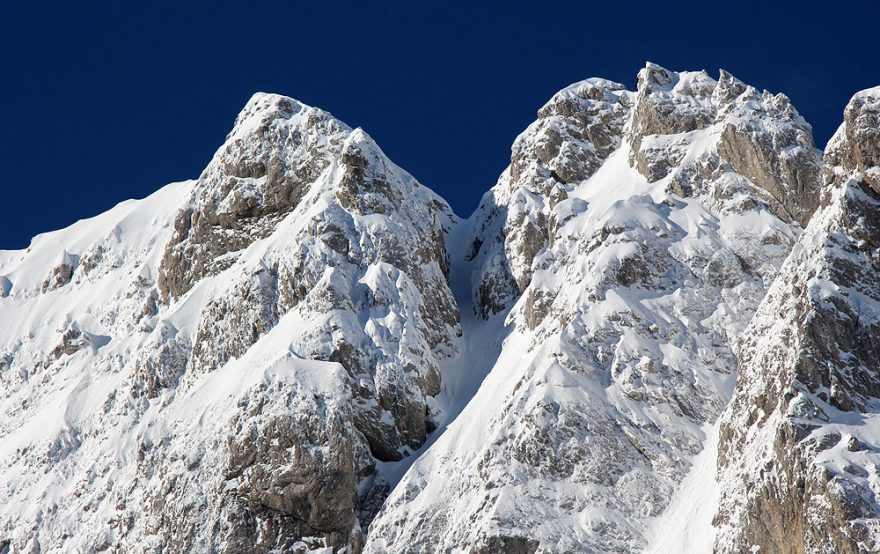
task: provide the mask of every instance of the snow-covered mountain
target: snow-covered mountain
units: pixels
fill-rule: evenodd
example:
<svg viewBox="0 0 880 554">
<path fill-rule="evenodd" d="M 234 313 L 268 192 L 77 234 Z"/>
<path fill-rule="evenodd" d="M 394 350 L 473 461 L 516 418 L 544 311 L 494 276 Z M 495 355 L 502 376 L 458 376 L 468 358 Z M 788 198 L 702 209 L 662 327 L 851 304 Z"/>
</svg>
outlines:
<svg viewBox="0 0 880 554">
<path fill-rule="evenodd" d="M 469 219 L 459 220 L 444 201 L 390 161 L 366 133 L 287 97 L 257 93 L 198 180 L 168 185 L 144 200 L 126 202 L 95 218 L 35 238 L 27 251 L 0 251 L 0 495 L 0 552 L 618 552 L 880 552 L 880 422 L 880 278 L 880 88 L 855 95 L 824 155 L 814 147 L 810 128 L 784 95 L 755 90 L 727 73 L 673 72 L 648 63 L 634 92 L 608 80 L 588 79 L 557 92 L 513 145 L 510 164 Z"/>
<path fill-rule="evenodd" d="M 458 308 L 447 285 L 449 263 L 443 236 L 456 220 L 444 202 L 387 159 L 364 131 L 351 129 L 324 112 L 283 97 L 263 94 L 252 97 L 225 143 L 197 181 L 167 186 L 145 200 L 125 203 L 96 218 L 35 239 L 27 252 L 3 252 L 0 265 L 4 286 L 0 320 L 3 396 L 0 471 L 2 531 L 17 552 L 116 550 L 262 552 L 322 546 L 360 548 L 364 532 L 389 488 L 376 462 L 400 459 L 420 447 L 439 414 L 431 402 L 440 390 L 439 362 L 455 353 L 460 330 Z"/>
<path fill-rule="evenodd" d="M 500 356 L 473 400 L 435 445 L 420 458 L 392 494 L 372 527 L 369 546 L 374 551 L 451 550 L 462 544 L 477 545 L 478 551 L 637 552 L 649 547 L 671 526 L 653 527 L 713 431 L 711 426 L 730 399 L 738 365 L 733 348 L 795 241 L 818 200 L 820 153 L 813 147 L 810 130 L 784 96 L 761 93 L 723 72 L 718 82 L 702 72 L 676 74 L 650 64 L 640 74 L 636 93 L 608 81 L 589 80 L 560 91 L 539 113 L 539 119 L 515 141 L 511 166 L 485 198 L 471 224 L 474 292 L 481 314 L 500 313 L 510 330 Z"/>
</svg>

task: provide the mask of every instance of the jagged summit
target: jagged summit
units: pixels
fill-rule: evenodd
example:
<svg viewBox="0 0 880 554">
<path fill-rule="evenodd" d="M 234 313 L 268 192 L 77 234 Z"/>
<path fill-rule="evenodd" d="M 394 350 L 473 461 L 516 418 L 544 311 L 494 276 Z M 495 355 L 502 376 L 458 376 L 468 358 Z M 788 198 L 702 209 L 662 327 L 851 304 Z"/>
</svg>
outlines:
<svg viewBox="0 0 880 554">
<path fill-rule="evenodd" d="M 247 104 L 228 137 L 197 181 L 168 187 L 145 200 L 122 205 L 104 215 L 50 235 L 33 251 L 0 255 L 5 290 L 0 309 L 3 408 L 0 423 L 5 441 L 0 460 L 0 485 L 6 498 L 20 499 L 2 507 L 2 533 L 17 551 L 120 549 L 265 552 L 317 546 L 360 548 L 365 530 L 387 492 L 388 484 L 378 464 L 401 459 L 421 446 L 444 407 L 431 399 L 440 393 L 439 363 L 455 353 L 460 329 L 458 307 L 447 285 L 449 262 L 443 237 L 455 220 L 446 203 L 388 160 L 366 133 L 347 126 L 326 113 L 281 96 L 258 94 Z"/>
<path fill-rule="evenodd" d="M 639 74 L 635 113 L 629 133 L 632 161 L 650 181 L 658 180 L 669 169 L 665 155 L 655 162 L 652 157 L 657 149 L 673 149 L 672 156 L 682 156 L 676 152 L 690 136 L 681 134 L 699 130 L 709 131 L 706 139 L 716 141 L 718 153 L 733 171 L 746 177 L 755 185 L 766 191 L 777 215 L 805 225 L 818 203 L 819 190 L 818 171 L 820 153 L 814 146 L 811 127 L 797 112 L 785 95 L 762 92 L 741 82 L 722 69 L 719 82 L 713 79 L 704 71 L 675 73 L 650 63 Z M 652 139 L 651 135 L 667 136 L 676 135 L 683 136 L 677 145 L 666 139 Z"/>
<path fill-rule="evenodd" d="M 331 118 L 330 114 L 319 109 L 307 105 L 293 98 L 275 93 L 255 92 L 236 117 L 233 129 L 230 135 L 240 130 L 245 126 L 258 124 L 262 121 L 278 118 L 289 119 L 304 110 L 313 111 L 320 116 Z"/>
<path fill-rule="evenodd" d="M 307 106 L 284 96 L 259 93 L 253 96 L 239 115 L 233 130 L 203 172 L 195 186 L 188 207 L 180 212 L 176 221 L 174 240 L 168 244 L 160 272 L 159 289 L 164 299 L 181 296 L 203 275 L 216 273 L 229 262 L 231 254 L 274 232 L 281 220 L 305 203 L 328 202 L 359 214 L 384 213 L 397 209 L 406 196 L 413 194 L 440 211 L 451 214 L 444 202 L 420 185 L 407 173 L 392 163 L 364 131 L 351 128 L 324 111 Z M 444 222 L 452 215 L 443 215 Z"/>
<path fill-rule="evenodd" d="M 880 237 L 880 87 L 856 93 L 822 159 L 807 125 L 786 96 L 752 88 L 726 72 L 673 72 L 650 62 L 639 72 L 637 90 L 592 77 L 556 92 L 511 146 L 511 161 L 470 219 L 460 221 L 443 200 L 389 160 L 369 136 L 321 110 L 280 95 L 255 93 L 201 176 L 36 239 L 27 251 L 0 251 L 0 495 L 0 549 L 15 552 L 454 552 L 531 554 L 557 552 L 871 552 L 880 544 L 877 346 L 880 282 L 875 278 Z"/>
<path fill-rule="evenodd" d="M 844 122 L 830 140 L 826 148 L 826 174 L 828 178 L 839 182 L 852 176 L 854 172 L 858 172 L 860 179 L 880 193 L 880 138 L 880 87 L 873 87 L 856 93 L 848 104 L 844 112 Z"/>
<path fill-rule="evenodd" d="M 444 551 L 465 544 L 480 552 L 637 552 L 659 543 L 654 525 L 713 432 L 712 425 L 730 398 L 738 364 L 733 348 L 818 202 L 820 157 L 805 123 L 784 97 L 760 93 L 723 74 L 718 82 L 703 72 L 675 73 L 650 63 L 640 74 L 637 91 L 603 80 L 588 80 L 564 89 L 539 111 L 537 120 L 515 140 L 510 166 L 482 202 L 470 225 L 473 295 L 478 314 L 488 322 L 503 317 L 510 333 L 485 381 L 453 426 L 416 462 L 391 495 L 372 526 L 368 551 L 395 552 L 407 548 Z"/>
<path fill-rule="evenodd" d="M 717 552 L 738 552 L 757 549 L 774 552 L 876 552 L 880 547 L 880 515 L 877 440 L 880 423 L 876 418 L 880 397 L 880 371 L 877 354 L 880 349 L 880 285 L 877 275 L 877 256 L 880 243 L 880 199 L 872 177 L 877 165 L 878 87 L 855 94 L 844 112 L 844 122 L 827 147 L 824 162 L 825 187 L 822 205 L 780 271 L 739 346 L 741 369 L 734 397 L 722 421 L 718 462 L 720 473 L 721 495 L 715 523 L 721 529 L 716 545 Z"/>
</svg>

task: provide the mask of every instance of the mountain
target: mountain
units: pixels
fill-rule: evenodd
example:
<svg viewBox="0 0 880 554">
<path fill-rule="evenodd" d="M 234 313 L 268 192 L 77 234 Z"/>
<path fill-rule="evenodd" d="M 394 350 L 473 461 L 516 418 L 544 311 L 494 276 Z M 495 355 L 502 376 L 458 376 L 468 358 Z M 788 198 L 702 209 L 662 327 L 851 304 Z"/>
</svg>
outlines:
<svg viewBox="0 0 880 554">
<path fill-rule="evenodd" d="M 652 527 L 713 432 L 711 426 L 730 399 L 738 363 L 733 348 L 818 202 L 821 155 L 813 146 L 810 129 L 784 96 L 756 91 L 724 72 L 717 81 L 704 72 L 674 73 L 650 64 L 640 72 L 636 92 L 605 80 L 588 80 L 561 91 L 540 110 L 538 120 L 516 139 L 510 167 L 485 197 L 471 224 L 474 299 L 481 315 L 504 318 L 509 333 L 495 365 L 470 404 L 394 490 L 372 526 L 370 548 L 374 551 L 445 550 L 467 543 L 480 552 L 570 552 L 640 552 L 651 545 L 659 531 Z"/>
<path fill-rule="evenodd" d="M 443 234 L 456 220 L 445 203 L 388 160 L 365 132 L 350 128 L 326 113 L 284 97 L 258 94 L 245 107 L 228 137 L 198 181 L 169 185 L 143 201 L 124 203 L 98 217 L 35 239 L 27 251 L 2 253 L 2 429 L 2 529 L 16 551 L 197 551 L 264 552 L 305 548 L 313 544 L 360 547 L 364 531 L 388 489 L 376 462 L 400 459 L 421 445 L 433 425 L 432 399 L 440 390 L 439 361 L 453 354 L 460 331 L 458 308 L 446 283 L 449 269 Z"/>
<path fill-rule="evenodd" d="M 469 219 L 459 219 L 444 201 L 390 161 L 366 133 L 288 97 L 258 93 L 245 105 L 228 137 L 197 180 L 168 185 L 144 200 L 125 202 L 99 216 L 35 238 L 26 251 L 0 251 L 0 492 L 0 552 L 619 552 L 880 552 L 880 422 L 880 279 L 880 87 L 857 93 L 824 154 L 814 147 L 811 129 L 785 96 L 757 90 L 727 73 L 673 72 L 650 63 L 639 72 L 636 90 L 602 79 L 587 79 L 556 93 L 512 145 L 511 162 Z"/>
</svg>

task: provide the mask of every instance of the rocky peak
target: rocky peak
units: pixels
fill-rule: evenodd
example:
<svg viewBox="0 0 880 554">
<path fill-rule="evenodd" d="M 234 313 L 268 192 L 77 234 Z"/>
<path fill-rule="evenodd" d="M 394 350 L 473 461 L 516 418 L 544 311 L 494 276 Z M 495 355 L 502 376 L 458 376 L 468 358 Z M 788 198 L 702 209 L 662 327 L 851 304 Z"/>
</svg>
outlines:
<svg viewBox="0 0 880 554">
<path fill-rule="evenodd" d="M 690 195 L 694 185 L 693 173 L 717 175 L 729 171 L 740 174 L 765 192 L 767 201 L 779 217 L 805 225 L 818 204 L 820 153 L 814 146 L 810 127 L 791 105 L 789 99 L 782 94 L 772 95 L 768 91 L 759 92 L 722 70 L 718 82 L 704 71 L 675 73 L 650 63 L 639 74 L 635 105 L 627 130 L 631 162 L 651 182 L 673 175 L 669 184 L 678 195 Z M 706 130 L 706 143 L 694 159 L 685 159 L 685 152 L 692 144 L 697 130 Z M 688 173 L 686 187 L 678 176 Z"/>
<path fill-rule="evenodd" d="M 203 276 L 218 273 L 234 259 L 226 254 L 241 251 L 254 241 L 271 233 L 280 220 L 294 209 L 326 170 L 339 158 L 343 144 L 353 130 L 322 110 L 306 106 L 293 99 L 278 95 L 258 93 L 251 98 L 236 119 L 235 126 L 202 174 L 193 190 L 188 207 L 180 212 L 176 219 L 174 240 L 168 245 L 159 278 L 159 289 L 165 299 L 179 297 Z"/>
<path fill-rule="evenodd" d="M 714 541 L 717 552 L 862 552 L 879 550 L 880 288 L 879 87 L 855 95 L 820 167 L 810 129 L 784 95 L 759 91 L 727 73 L 674 72 L 650 63 L 640 71 L 636 92 L 604 79 L 587 79 L 555 93 L 511 147 L 511 162 L 468 221 L 459 222 L 444 201 L 387 158 L 369 135 L 288 97 L 257 93 L 197 181 L 169 185 L 147 199 L 122 204 L 105 214 L 35 240 L 28 252 L 0 252 L 0 493 L 0 548 L 16 551 L 423 552 L 680 552 L 672 533 L 702 528 L 698 552 Z M 818 210 L 820 171 L 826 183 Z"/>
<path fill-rule="evenodd" d="M 602 79 L 594 78 L 576 83 L 558 92 L 538 112 L 536 121 L 517 137 L 511 149 L 511 162 L 495 186 L 485 195 L 472 219 L 476 231 L 469 257 L 477 262 L 474 275 L 476 308 L 485 318 L 505 310 L 530 282 L 535 257 L 549 241 L 549 212 L 560 202 L 566 199 L 572 187 L 591 176 L 620 144 L 623 126 L 632 102 L 630 94 L 623 85 Z"/>
<path fill-rule="evenodd" d="M 39 548 L 85 525 L 95 529 L 77 534 L 75 550 L 99 550 L 108 531 L 106 514 L 81 521 L 82 504 L 113 503 L 123 523 L 113 528 L 114 543 L 140 545 L 151 536 L 173 551 L 200 549 L 251 552 L 329 548 L 359 551 L 365 531 L 389 487 L 378 463 L 396 461 L 419 449 L 436 422 L 431 399 L 441 391 L 440 363 L 454 354 L 460 329 L 458 307 L 448 285 L 449 263 L 445 235 L 457 221 L 446 203 L 389 160 L 365 131 L 353 129 L 324 112 L 279 95 L 257 94 L 246 104 L 225 141 L 197 181 L 165 189 L 154 198 L 127 204 L 76 229 L 60 231 L 22 260 L 48 284 L 29 293 L 19 271 L 4 266 L 2 320 L 20 322 L 23 329 L 1 336 L 0 359 L 14 371 L 0 371 L 4 395 L 30 399 L 34 410 L 42 409 L 42 395 L 62 394 L 68 378 L 84 384 L 77 411 L 53 430 L 20 438 L 35 448 L 57 449 L 52 441 L 61 441 L 69 464 L 0 456 L 0 472 L 25 472 L 22 480 L 0 482 L 9 497 L 72 483 L 88 489 L 78 504 L 44 506 L 65 514 L 45 527 L 37 512 L 0 520 L 19 529 L 14 536 L 15 549 Z M 39 313 L 49 336 L 20 345 L 30 329 L 23 313 Z M 90 488 L 95 457 L 111 465 L 99 470 L 116 493 L 108 500 L 105 488 Z M 34 390 L 23 376 L 38 366 L 48 385 Z M 118 470 L 108 444 L 120 444 L 131 463 Z M 3 420 L 3 425 L 30 416 L 30 407 Z M 65 308 L 53 312 L 43 296 Z M 25 294 L 10 299 L 12 283 Z M 39 481 L 51 465 L 53 479 Z M 55 382 L 48 376 L 60 372 L 66 376 Z"/>
<path fill-rule="evenodd" d="M 720 110 L 731 109 L 734 100 L 747 91 L 748 86 L 724 69 L 719 69 L 719 80 L 713 90 L 713 104 L 720 106 Z"/>
<path fill-rule="evenodd" d="M 558 92 L 537 112 L 537 121 L 518 137 L 512 147 L 510 172 L 511 186 L 526 186 L 546 197 L 551 197 L 557 184 L 570 184 L 579 182 L 589 177 L 618 144 L 622 118 L 629 103 L 629 96 L 623 85 L 602 79 L 594 78 L 576 83 Z"/>
<path fill-rule="evenodd" d="M 653 63 L 649 63 L 639 73 L 633 118 L 630 123 L 628 136 L 632 153 L 637 153 L 643 137 L 647 135 L 670 135 L 702 129 L 711 123 L 715 117 L 715 107 L 711 101 L 716 83 L 705 71 L 678 73 L 667 70 Z"/>
<path fill-rule="evenodd" d="M 756 202 L 767 205 L 779 218 L 804 225 L 818 204 L 821 155 L 813 146 L 811 129 L 784 95 L 758 91 L 722 70 L 717 82 L 704 71 L 677 73 L 649 63 L 639 72 L 637 92 L 629 92 L 621 85 L 601 79 L 589 79 L 563 89 L 538 111 L 538 119 L 513 142 L 511 164 L 483 200 L 473 220 L 478 228 L 470 256 L 478 261 L 475 273 L 475 304 L 485 317 L 503 311 L 529 284 L 539 252 L 552 242 L 558 219 L 552 212 L 556 205 L 565 200 L 574 186 L 590 178 L 622 141 L 627 144 L 629 161 L 650 183 L 659 182 L 679 197 L 710 195 L 726 210 L 750 210 Z"/>
<path fill-rule="evenodd" d="M 706 431 L 728 402 L 737 363 L 733 347 L 801 231 L 780 202 L 746 173 L 747 159 L 719 153 L 725 128 L 742 126 L 743 140 L 761 145 L 767 160 L 754 162 L 778 184 L 790 181 L 773 141 L 777 129 L 800 128 L 808 163 L 795 166 L 806 181 L 817 182 L 819 166 L 808 132 L 784 98 L 759 93 L 725 73 L 718 82 L 703 72 L 674 73 L 650 63 L 641 73 L 636 94 L 597 79 L 580 83 L 558 93 L 516 141 L 512 164 L 485 198 L 471 222 L 474 299 L 490 326 L 500 311 L 510 332 L 484 384 L 456 422 L 417 462 L 391 495 L 374 523 L 367 550 L 384 553 L 403 549 L 452 550 L 464 543 L 486 552 L 503 545 L 521 552 L 641 552 L 650 544 L 650 522 L 659 517 L 706 440 Z M 557 153 L 588 152 L 586 156 L 568 155 L 561 166 Z M 790 206 L 813 201 L 791 194 Z M 600 120 L 604 133 L 584 133 Z M 754 116 L 758 121 L 752 129 L 739 119 Z M 563 180 L 559 167 L 578 181 Z"/>
<path fill-rule="evenodd" d="M 853 173 L 858 173 L 861 180 L 876 191 L 880 192 L 880 86 L 860 91 L 852 97 L 844 112 L 844 122 L 828 143 L 825 156 L 825 172 L 826 180 L 839 183 L 851 177 Z"/>
</svg>

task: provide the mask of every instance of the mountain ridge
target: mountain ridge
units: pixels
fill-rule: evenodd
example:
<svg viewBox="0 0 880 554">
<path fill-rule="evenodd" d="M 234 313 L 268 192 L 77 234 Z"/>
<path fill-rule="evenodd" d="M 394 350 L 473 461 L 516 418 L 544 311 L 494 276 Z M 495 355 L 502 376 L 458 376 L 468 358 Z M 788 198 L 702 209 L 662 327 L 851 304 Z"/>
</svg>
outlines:
<svg viewBox="0 0 880 554">
<path fill-rule="evenodd" d="M 576 82 L 555 94 L 514 142 L 510 164 L 470 218 L 459 219 L 442 199 L 388 159 L 367 133 L 286 96 L 256 93 L 201 176 L 33 240 L 27 251 L 0 251 L 0 383 L 2 387 L 0 486 L 14 503 L 3 510 L 0 541 L 16 551 L 306 551 L 637 552 L 660 548 L 700 551 L 710 539 L 719 553 L 758 544 L 772 552 L 820 551 L 828 545 L 809 535 L 821 527 L 858 529 L 835 539 L 838 551 L 871 551 L 877 543 L 871 437 L 856 438 L 864 458 L 848 462 L 862 495 L 866 524 L 844 508 L 820 521 L 780 518 L 802 541 L 774 540 L 746 517 L 754 509 L 736 477 L 757 475 L 732 453 L 767 448 L 741 419 L 757 406 L 748 388 L 766 385 L 758 353 L 746 356 L 750 334 L 758 335 L 752 315 L 772 311 L 781 277 L 803 252 L 801 242 L 831 235 L 810 217 L 859 194 L 860 182 L 877 191 L 878 88 L 856 93 L 822 161 L 807 124 L 784 95 L 758 91 L 722 70 L 717 81 L 705 72 L 672 72 L 648 62 L 634 91 L 602 78 Z M 718 444 L 716 521 L 689 527 L 670 503 L 698 460 L 703 475 Z M 809 474 L 815 448 L 793 443 L 807 458 L 776 456 L 797 474 Z M 872 242 L 872 228 L 849 225 L 859 240 Z M 835 418 L 873 404 L 838 404 Z M 808 501 L 780 507 L 784 515 L 806 508 Z M 783 318 L 772 325 L 796 329 L 802 322 Z"/>
</svg>

